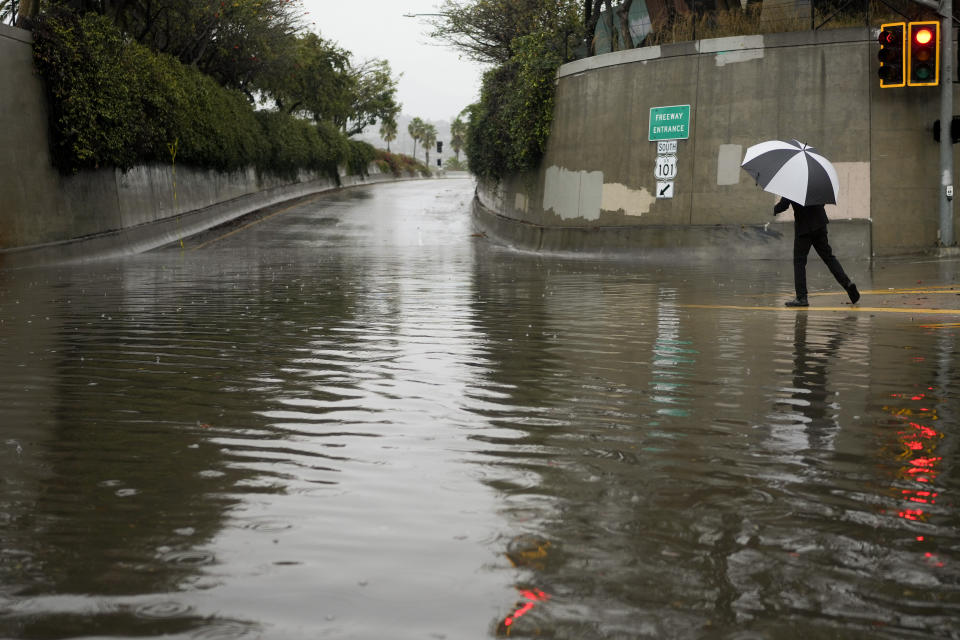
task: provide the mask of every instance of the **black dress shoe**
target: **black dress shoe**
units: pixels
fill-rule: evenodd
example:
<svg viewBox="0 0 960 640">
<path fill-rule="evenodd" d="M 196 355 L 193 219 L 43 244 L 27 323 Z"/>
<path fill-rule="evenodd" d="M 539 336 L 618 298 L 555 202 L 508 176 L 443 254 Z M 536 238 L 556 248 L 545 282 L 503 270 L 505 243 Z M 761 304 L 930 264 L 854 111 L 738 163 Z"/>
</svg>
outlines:
<svg viewBox="0 0 960 640">
<path fill-rule="evenodd" d="M 846 289 L 850 299 L 851 304 L 856 304 L 859 300 L 861 296 L 855 284 L 851 283 Z"/>
<path fill-rule="evenodd" d="M 798 297 L 784 303 L 786 307 L 808 307 L 809 305 L 806 297 Z"/>
</svg>

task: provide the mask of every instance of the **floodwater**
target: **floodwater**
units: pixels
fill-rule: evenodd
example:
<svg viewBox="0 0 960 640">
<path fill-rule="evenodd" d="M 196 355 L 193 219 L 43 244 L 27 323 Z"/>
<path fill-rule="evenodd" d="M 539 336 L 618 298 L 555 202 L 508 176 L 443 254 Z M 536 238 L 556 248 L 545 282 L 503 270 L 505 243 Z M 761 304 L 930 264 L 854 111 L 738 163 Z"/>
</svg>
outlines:
<svg viewBox="0 0 960 640">
<path fill-rule="evenodd" d="M 467 179 L 377 185 L 324 195 L 259 220 L 141 256 L 87 264 L 0 272 L 0 638 L 265 638 L 274 639 L 691 638 L 960 638 L 960 452 L 957 330 L 960 319 L 880 312 L 750 309 L 778 305 L 792 293 L 790 263 L 672 264 L 540 256 L 504 250 L 473 234 L 469 213 L 473 184 Z M 845 264 L 863 290 L 954 281 L 955 262 Z M 815 291 L 835 288 L 823 264 L 811 257 L 809 282 Z"/>
</svg>

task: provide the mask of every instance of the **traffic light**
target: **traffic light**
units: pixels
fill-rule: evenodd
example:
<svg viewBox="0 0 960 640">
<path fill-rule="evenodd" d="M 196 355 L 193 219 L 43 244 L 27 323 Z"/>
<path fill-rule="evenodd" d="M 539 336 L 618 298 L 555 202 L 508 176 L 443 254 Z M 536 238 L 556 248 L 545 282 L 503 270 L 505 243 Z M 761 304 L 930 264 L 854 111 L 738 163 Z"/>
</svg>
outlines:
<svg viewBox="0 0 960 640">
<path fill-rule="evenodd" d="M 934 86 L 939 84 L 939 47 L 940 43 L 939 30 L 939 21 L 927 21 L 923 22 L 909 22 L 909 33 L 907 86 Z"/>
<path fill-rule="evenodd" d="M 879 36 L 880 49 L 878 55 L 880 66 L 878 72 L 881 88 L 901 87 L 905 85 L 904 71 L 905 65 L 905 49 L 904 44 L 905 22 L 882 24 Z"/>
<path fill-rule="evenodd" d="M 441 141 L 437 141 L 436 143 L 437 153 L 442 153 L 443 142 Z"/>
</svg>

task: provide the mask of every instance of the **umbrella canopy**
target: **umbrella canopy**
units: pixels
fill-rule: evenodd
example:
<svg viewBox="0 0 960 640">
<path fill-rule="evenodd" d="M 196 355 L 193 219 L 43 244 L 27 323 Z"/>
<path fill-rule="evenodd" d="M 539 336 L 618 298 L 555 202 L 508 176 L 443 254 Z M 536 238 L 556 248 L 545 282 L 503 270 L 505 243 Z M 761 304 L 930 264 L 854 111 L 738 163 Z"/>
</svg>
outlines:
<svg viewBox="0 0 960 640">
<path fill-rule="evenodd" d="M 751 175 L 764 190 L 776 194 L 803 205 L 826 204 L 836 204 L 839 186 L 836 171 L 830 162 L 812 147 L 796 140 L 788 142 L 774 140 L 760 143 L 750 147 L 746 151 L 741 167 Z"/>
</svg>

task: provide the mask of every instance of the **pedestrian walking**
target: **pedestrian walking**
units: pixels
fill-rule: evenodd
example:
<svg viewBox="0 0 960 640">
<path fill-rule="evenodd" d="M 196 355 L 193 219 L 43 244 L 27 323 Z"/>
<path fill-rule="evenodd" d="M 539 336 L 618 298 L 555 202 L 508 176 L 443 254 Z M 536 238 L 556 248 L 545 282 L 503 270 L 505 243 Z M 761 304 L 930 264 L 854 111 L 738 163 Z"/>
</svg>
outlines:
<svg viewBox="0 0 960 640">
<path fill-rule="evenodd" d="M 820 204 L 803 206 L 783 196 L 774 207 L 774 216 L 792 206 L 794 212 L 795 228 L 793 255 L 794 280 L 796 297 L 784 304 L 788 307 L 809 307 L 806 277 L 806 267 L 809 250 L 813 247 L 837 281 L 847 293 L 852 304 L 856 304 L 860 298 L 860 294 L 856 286 L 850 279 L 833 253 L 828 241 L 827 225 L 828 221 L 824 206 Z"/>
</svg>

